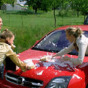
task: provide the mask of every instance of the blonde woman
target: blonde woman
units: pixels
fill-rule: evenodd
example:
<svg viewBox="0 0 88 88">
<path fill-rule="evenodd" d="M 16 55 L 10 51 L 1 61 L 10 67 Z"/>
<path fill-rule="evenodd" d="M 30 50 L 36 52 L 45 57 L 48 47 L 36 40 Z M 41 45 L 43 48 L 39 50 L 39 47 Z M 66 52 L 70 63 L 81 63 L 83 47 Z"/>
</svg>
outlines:
<svg viewBox="0 0 88 88">
<path fill-rule="evenodd" d="M 75 49 L 78 53 L 78 58 L 74 59 L 75 58 L 71 58 L 67 56 L 63 57 L 64 60 L 69 60 L 75 65 L 79 65 L 83 63 L 84 58 L 85 54 L 88 54 L 88 38 L 84 35 L 82 30 L 79 28 L 70 27 L 66 29 L 66 37 L 71 43 L 72 44 L 67 47 L 63 49 L 52 57 L 52 58 L 57 56 L 61 56 L 66 54 L 70 52 Z"/>
</svg>

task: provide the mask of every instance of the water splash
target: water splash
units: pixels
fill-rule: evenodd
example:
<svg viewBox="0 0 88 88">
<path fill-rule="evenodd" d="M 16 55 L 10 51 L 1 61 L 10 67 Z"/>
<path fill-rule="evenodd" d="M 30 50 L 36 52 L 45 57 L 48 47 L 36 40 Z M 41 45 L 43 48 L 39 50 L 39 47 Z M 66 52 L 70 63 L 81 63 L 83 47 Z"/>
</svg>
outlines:
<svg viewBox="0 0 88 88">
<path fill-rule="evenodd" d="M 74 74 L 72 78 L 76 78 L 75 77 L 78 79 L 82 79 L 82 78 L 75 74 Z"/>
<path fill-rule="evenodd" d="M 42 75 L 43 71 L 43 70 L 39 72 L 37 72 L 37 75 Z"/>
<path fill-rule="evenodd" d="M 71 63 L 73 62 L 67 61 L 63 61 L 60 59 L 64 57 L 62 57 L 58 59 L 57 58 L 51 59 L 52 57 L 52 53 L 50 56 L 47 52 L 47 55 L 42 56 L 45 57 L 50 58 L 46 61 L 48 62 L 45 62 L 39 61 L 39 63 L 35 63 L 35 69 L 38 69 L 36 68 L 41 67 L 41 63 L 44 68 L 45 66 L 47 70 L 48 68 L 49 67 L 53 65 L 55 68 L 55 69 L 60 70 L 65 70 L 63 69 L 68 70 L 70 70 L 68 71 L 73 70 L 74 72 L 75 69 L 73 68 L 75 68 L 73 64 Z M 41 60 L 38 58 L 34 58 L 36 59 L 30 59 L 24 60 L 25 63 L 29 65 L 34 65 L 33 61 L 31 60 Z"/>
</svg>

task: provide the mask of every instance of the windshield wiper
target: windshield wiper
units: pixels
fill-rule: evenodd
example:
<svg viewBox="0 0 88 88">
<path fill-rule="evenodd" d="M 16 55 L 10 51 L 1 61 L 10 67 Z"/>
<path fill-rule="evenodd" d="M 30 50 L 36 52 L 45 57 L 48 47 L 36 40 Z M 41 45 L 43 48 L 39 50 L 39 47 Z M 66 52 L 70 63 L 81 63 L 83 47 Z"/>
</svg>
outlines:
<svg viewBox="0 0 88 88">
<path fill-rule="evenodd" d="M 31 48 L 34 50 L 37 50 L 44 51 L 56 53 L 60 51 L 56 50 L 52 50 L 42 49 L 35 47 Z"/>
</svg>

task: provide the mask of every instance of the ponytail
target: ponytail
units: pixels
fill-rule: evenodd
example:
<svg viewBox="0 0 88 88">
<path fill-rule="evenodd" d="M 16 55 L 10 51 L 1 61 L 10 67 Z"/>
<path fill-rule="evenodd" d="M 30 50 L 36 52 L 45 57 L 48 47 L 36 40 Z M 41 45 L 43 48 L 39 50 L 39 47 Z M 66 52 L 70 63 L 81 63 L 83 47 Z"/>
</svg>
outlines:
<svg viewBox="0 0 88 88">
<path fill-rule="evenodd" d="M 9 37 L 10 38 L 12 38 L 14 34 L 10 31 L 7 29 L 5 29 L 0 35 L 1 40 L 2 39 L 5 39 Z"/>
<path fill-rule="evenodd" d="M 75 39 L 76 38 L 80 36 L 82 36 L 80 35 L 84 32 L 79 28 L 77 26 L 75 33 L 74 34 Z"/>
<path fill-rule="evenodd" d="M 73 28 L 75 27 L 70 27 L 66 29 L 66 33 L 67 31 L 69 35 L 73 35 L 76 39 L 79 35 L 80 37 L 83 32 L 79 27 Z"/>
</svg>

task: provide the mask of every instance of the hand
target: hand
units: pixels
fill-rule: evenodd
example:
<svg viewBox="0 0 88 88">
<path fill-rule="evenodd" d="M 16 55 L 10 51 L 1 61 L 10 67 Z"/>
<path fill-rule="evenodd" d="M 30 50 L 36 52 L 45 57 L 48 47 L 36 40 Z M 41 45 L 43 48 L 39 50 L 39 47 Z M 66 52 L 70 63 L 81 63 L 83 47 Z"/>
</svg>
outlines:
<svg viewBox="0 0 88 88">
<path fill-rule="evenodd" d="M 27 65 L 24 63 L 22 63 L 20 69 L 21 67 L 21 69 L 24 73 L 27 69 Z"/>
<path fill-rule="evenodd" d="M 53 57 L 52 55 L 51 60 L 56 57 L 54 55 Z"/>
<path fill-rule="evenodd" d="M 22 66 L 21 69 L 23 72 L 27 71 L 27 67 L 26 66 Z"/>
<path fill-rule="evenodd" d="M 66 61 L 69 60 L 71 59 L 69 58 L 71 57 L 65 56 L 60 59 Z"/>
<path fill-rule="evenodd" d="M 57 56 L 58 55 L 56 54 L 51 57 L 53 58 Z"/>
<path fill-rule="evenodd" d="M 11 48 L 14 49 L 16 46 L 13 44 L 11 44 Z"/>
<path fill-rule="evenodd" d="M 31 66 L 26 65 L 28 66 L 26 66 L 27 70 L 29 70 L 35 68 L 35 65 Z"/>
<path fill-rule="evenodd" d="M 47 61 L 49 59 L 47 57 L 43 57 L 39 60 L 42 61 Z"/>
</svg>

